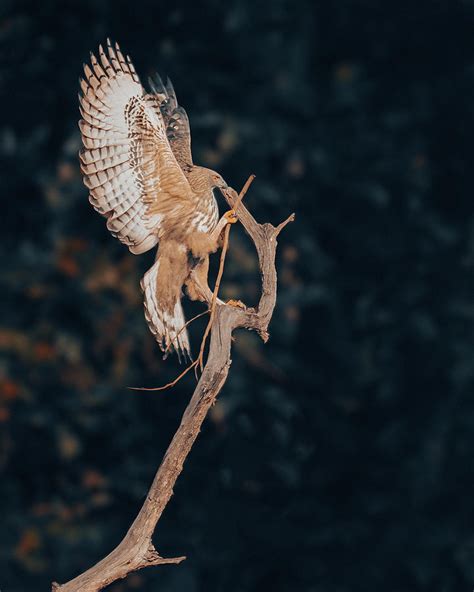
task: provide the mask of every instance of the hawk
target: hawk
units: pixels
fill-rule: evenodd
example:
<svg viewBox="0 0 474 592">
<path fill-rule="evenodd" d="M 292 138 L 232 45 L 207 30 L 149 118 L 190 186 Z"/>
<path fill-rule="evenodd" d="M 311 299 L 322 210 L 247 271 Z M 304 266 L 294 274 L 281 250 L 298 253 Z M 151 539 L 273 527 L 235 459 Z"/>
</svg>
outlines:
<svg viewBox="0 0 474 592">
<path fill-rule="evenodd" d="M 158 75 L 151 83 L 151 93 L 144 89 L 129 57 L 124 57 L 117 43 L 113 46 L 108 39 L 106 51 L 99 45 L 99 60 L 91 53 L 90 64 L 84 65 L 85 78 L 80 80 L 82 93 L 79 97 L 81 118 L 79 122 L 83 146 L 80 152 L 80 161 L 84 182 L 90 191 L 89 200 L 95 210 L 106 218 L 108 230 L 135 254 L 143 254 L 158 245 L 155 262 L 141 280 L 146 320 L 163 352 L 176 351 L 178 356 L 191 359 L 190 348 L 181 301 L 183 285 L 191 299 L 211 302 L 212 296 L 207 280 L 210 253 L 217 251 L 223 227 L 238 220 L 232 209 L 220 218 L 214 191 L 217 187 L 224 193 L 228 186 L 218 172 L 193 164 L 189 121 L 185 110 L 178 105 L 175 92 L 169 79 L 164 85 Z"/>
</svg>

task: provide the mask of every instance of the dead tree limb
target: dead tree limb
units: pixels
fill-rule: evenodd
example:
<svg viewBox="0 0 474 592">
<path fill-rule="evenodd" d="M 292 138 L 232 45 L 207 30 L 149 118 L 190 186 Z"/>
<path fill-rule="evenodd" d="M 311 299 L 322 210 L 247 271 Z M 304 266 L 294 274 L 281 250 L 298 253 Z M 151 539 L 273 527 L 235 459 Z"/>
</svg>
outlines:
<svg viewBox="0 0 474 592">
<path fill-rule="evenodd" d="M 265 343 L 268 338 L 268 326 L 271 319 L 276 301 L 277 287 L 277 277 L 275 259 L 278 235 L 285 226 L 295 218 L 293 214 L 278 226 L 257 223 L 242 203 L 238 209 L 238 217 L 255 245 L 259 260 L 262 282 L 261 297 L 257 308 L 241 308 L 224 305 L 217 306 L 212 324 L 208 358 L 202 374 L 177 430 L 166 452 L 142 507 L 121 543 L 107 556 L 82 574 L 64 584 L 52 583 L 52 592 L 97 592 L 118 579 L 124 578 L 130 573 L 149 566 L 171 563 L 178 564 L 186 557 L 162 558 L 152 544 L 152 535 L 161 516 L 173 493 L 173 488 L 210 408 L 214 403 L 227 378 L 231 362 L 231 342 L 232 332 L 239 327 L 257 331 Z M 228 190 L 226 198 L 231 208 L 238 196 L 233 190 Z"/>
</svg>

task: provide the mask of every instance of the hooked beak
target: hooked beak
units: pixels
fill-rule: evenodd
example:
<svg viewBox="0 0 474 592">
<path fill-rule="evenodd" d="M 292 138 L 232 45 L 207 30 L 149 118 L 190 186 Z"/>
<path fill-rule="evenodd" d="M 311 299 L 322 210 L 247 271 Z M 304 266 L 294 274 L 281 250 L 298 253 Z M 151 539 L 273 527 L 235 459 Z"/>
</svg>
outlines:
<svg viewBox="0 0 474 592">
<path fill-rule="evenodd" d="M 219 190 L 220 188 L 221 193 L 225 195 L 227 190 L 229 189 L 229 187 L 228 185 L 224 180 L 223 183 L 218 186 Z"/>
</svg>

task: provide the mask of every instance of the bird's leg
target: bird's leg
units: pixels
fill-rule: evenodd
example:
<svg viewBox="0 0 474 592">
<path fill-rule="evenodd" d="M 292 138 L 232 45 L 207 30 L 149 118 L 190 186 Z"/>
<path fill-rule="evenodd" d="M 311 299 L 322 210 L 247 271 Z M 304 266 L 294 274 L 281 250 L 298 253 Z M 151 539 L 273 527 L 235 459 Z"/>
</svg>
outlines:
<svg viewBox="0 0 474 592">
<path fill-rule="evenodd" d="M 211 307 L 213 297 L 213 293 L 208 286 L 207 281 L 202 281 L 204 279 L 197 268 L 196 268 L 191 271 L 191 278 L 193 282 L 193 286 L 195 290 L 198 294 L 200 298 L 199 299 L 205 302 Z M 216 297 L 216 304 L 225 304 L 222 300 Z"/>
<path fill-rule="evenodd" d="M 222 231 L 227 224 L 232 224 L 238 221 L 237 215 L 233 209 L 231 209 L 222 216 L 213 232 L 210 235 L 212 240 L 217 241 L 219 238 Z"/>
<path fill-rule="evenodd" d="M 211 236 L 214 240 L 218 240 L 219 237 L 224 227 L 228 224 L 233 224 L 237 222 L 238 218 L 233 208 L 224 214 L 221 218 L 214 232 Z M 247 308 L 243 302 L 239 300 L 235 300 L 231 299 L 224 303 L 228 305 L 245 309 Z M 217 300 L 219 304 L 224 304 L 219 298 Z M 207 288 L 209 291 L 210 292 L 209 288 Z"/>
<path fill-rule="evenodd" d="M 192 287 L 190 291 L 190 284 L 188 287 L 188 293 L 192 299 L 198 299 L 207 302 L 210 307 L 212 305 L 213 293 L 210 289 L 207 282 L 207 275 L 209 263 L 207 259 L 205 264 L 198 265 L 191 271 L 190 278 L 192 280 Z M 236 223 L 238 220 L 235 210 L 231 209 L 222 216 L 213 232 L 210 234 L 210 238 L 217 243 L 219 237 L 226 225 Z M 224 303 L 221 299 L 216 298 L 216 304 L 224 304 L 241 308 L 246 309 L 246 305 L 239 300 L 230 300 Z"/>
<path fill-rule="evenodd" d="M 192 278 L 195 290 L 197 291 L 199 295 L 201 300 L 206 302 L 210 306 L 212 305 L 213 293 L 208 286 L 207 282 L 203 282 L 199 274 L 195 269 L 191 273 L 191 278 Z M 215 303 L 220 305 L 224 304 L 245 309 L 247 308 L 243 302 L 239 300 L 235 300 L 231 299 L 226 302 L 217 297 Z"/>
</svg>

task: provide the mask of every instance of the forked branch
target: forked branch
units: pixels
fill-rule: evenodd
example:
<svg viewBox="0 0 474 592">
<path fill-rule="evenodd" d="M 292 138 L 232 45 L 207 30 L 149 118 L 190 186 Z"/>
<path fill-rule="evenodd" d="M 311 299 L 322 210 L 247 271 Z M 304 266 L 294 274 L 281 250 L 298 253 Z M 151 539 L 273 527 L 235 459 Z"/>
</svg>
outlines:
<svg viewBox="0 0 474 592">
<path fill-rule="evenodd" d="M 245 206 L 241 203 L 238 207 L 238 217 L 255 245 L 259 260 L 262 283 L 262 292 L 257 309 L 217 305 L 211 323 L 209 354 L 201 376 L 176 432 L 166 452 L 141 509 L 122 541 L 110 554 L 86 571 L 69 582 L 62 584 L 52 583 L 52 592 L 97 592 L 118 579 L 124 578 L 130 573 L 149 566 L 167 563 L 180 563 L 186 557 L 162 558 L 153 546 L 152 537 L 157 524 L 173 493 L 173 488 L 210 408 L 214 403 L 227 378 L 231 362 L 231 339 L 233 331 L 238 328 L 245 328 L 257 331 L 265 342 L 268 338 L 268 326 L 271 319 L 276 301 L 277 287 L 277 277 L 275 263 L 277 236 L 288 223 L 294 220 L 294 213 L 278 226 L 257 223 Z M 237 193 L 229 189 L 226 194 L 226 199 L 231 208 L 239 203 Z"/>
</svg>

